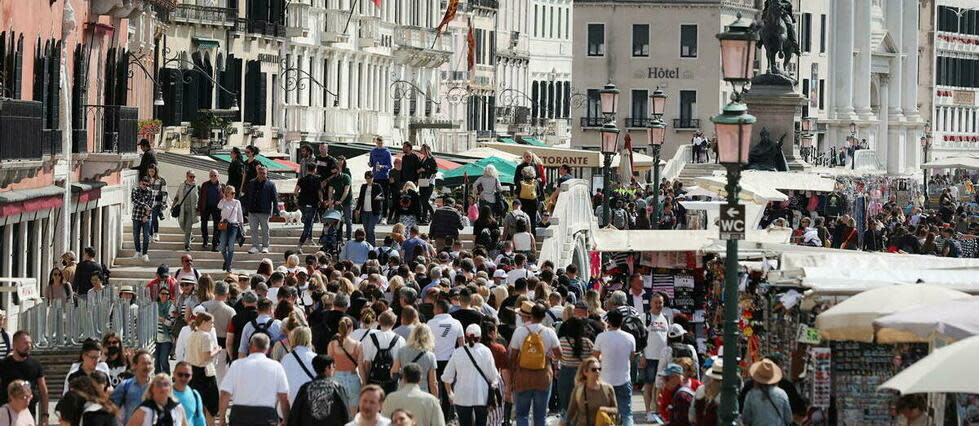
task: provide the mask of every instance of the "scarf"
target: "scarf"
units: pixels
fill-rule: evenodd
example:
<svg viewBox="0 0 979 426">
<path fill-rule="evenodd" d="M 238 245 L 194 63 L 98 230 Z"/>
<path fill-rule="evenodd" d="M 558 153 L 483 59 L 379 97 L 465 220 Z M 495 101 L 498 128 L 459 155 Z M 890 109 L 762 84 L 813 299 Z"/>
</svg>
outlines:
<svg viewBox="0 0 979 426">
<path fill-rule="evenodd" d="M 162 411 L 154 400 L 150 399 L 143 402 L 140 406 L 150 408 L 154 414 L 153 421 L 150 423 L 154 426 L 174 426 L 175 422 L 170 412 L 178 405 L 170 398 L 162 409 Z"/>
</svg>

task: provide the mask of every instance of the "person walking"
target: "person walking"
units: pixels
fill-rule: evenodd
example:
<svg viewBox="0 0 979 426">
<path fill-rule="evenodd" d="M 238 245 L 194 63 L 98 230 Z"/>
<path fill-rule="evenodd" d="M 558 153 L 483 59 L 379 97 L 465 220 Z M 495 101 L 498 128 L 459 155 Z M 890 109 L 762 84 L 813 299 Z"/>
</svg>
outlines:
<svg viewBox="0 0 979 426">
<path fill-rule="evenodd" d="M 47 286 L 45 286 L 43 295 L 44 299 L 52 302 L 55 300 L 60 300 L 63 304 L 74 299 L 73 290 L 71 286 L 71 283 L 65 280 L 62 270 L 56 268 L 52 268 L 49 273 L 49 278 Z"/>
<path fill-rule="evenodd" d="M 333 379 L 336 368 L 334 359 L 328 355 L 314 355 L 311 362 L 312 371 L 316 372 L 316 377 L 305 383 L 297 390 L 294 403 L 291 407 L 287 426 L 344 425 L 350 421 L 350 412 L 347 407 L 349 391 Z"/>
<path fill-rule="evenodd" d="M 153 194 L 153 203 L 151 232 L 154 241 L 159 241 L 159 222 L 163 217 L 163 211 L 165 210 L 167 202 L 169 198 L 167 192 L 167 181 L 159 175 L 158 167 L 154 164 L 147 169 L 147 176 L 150 180 L 150 189 Z"/>
<path fill-rule="evenodd" d="M 462 214 L 455 208 L 455 199 L 446 196 L 444 205 L 433 212 L 430 219 L 431 224 L 429 234 L 433 241 L 439 241 L 451 239 L 453 241 L 459 241 L 459 231 L 464 229 L 463 218 Z M 424 194 L 422 197 L 423 209 L 425 205 Z"/>
<path fill-rule="evenodd" d="M 142 152 L 139 166 L 131 168 L 138 171 L 138 178 L 141 179 L 148 174 L 148 169 L 152 166 L 157 166 L 158 162 L 156 156 L 156 152 L 152 147 L 150 141 L 147 139 L 141 139 L 139 143 L 139 147 Z"/>
<path fill-rule="evenodd" d="M 516 426 L 528 426 L 531 408 L 534 414 L 533 422 L 534 426 L 544 426 L 550 397 L 550 388 L 553 378 L 552 364 L 548 358 L 560 359 L 560 343 L 554 330 L 541 324 L 545 317 L 547 309 L 543 304 L 523 301 L 520 306 L 518 313 L 524 325 L 515 329 L 510 341 L 513 390 L 516 407 Z"/>
<path fill-rule="evenodd" d="M 602 380 L 612 385 L 615 391 L 616 403 L 621 420 L 623 426 L 633 426 L 631 403 L 632 399 L 631 368 L 631 361 L 636 349 L 635 338 L 630 334 L 620 329 L 624 319 L 623 313 L 619 310 L 610 310 L 607 314 L 608 329 L 596 337 L 593 354 L 601 361 L 601 376 Z"/>
<path fill-rule="evenodd" d="M 401 182 L 405 183 L 410 182 L 414 183 L 417 187 L 419 176 L 419 169 L 421 166 L 422 159 L 417 153 L 413 151 L 413 147 L 410 142 L 404 141 L 402 145 L 401 170 Z"/>
<path fill-rule="evenodd" d="M 434 351 L 435 347 L 435 337 L 427 324 L 416 324 L 411 330 L 406 340 L 406 344 L 397 353 L 392 367 L 392 371 L 401 371 L 402 367 L 413 364 L 420 369 L 421 379 L 417 382 L 420 389 L 433 395 L 438 399 L 437 370 L 437 363 Z"/>
<path fill-rule="evenodd" d="M 198 213 L 201 218 L 201 227 L 203 239 L 202 249 L 206 251 L 209 240 L 211 243 L 211 252 L 218 252 L 217 246 L 219 241 L 219 235 L 218 224 L 221 220 L 221 212 L 218 204 L 223 198 L 223 191 L 224 185 L 220 182 L 217 170 L 209 170 L 209 179 L 199 186 L 199 190 L 197 207 Z M 208 226 L 209 221 L 212 223 L 213 239 L 209 239 Z"/>
<path fill-rule="evenodd" d="M 342 316 L 338 323 L 336 336 L 328 345 L 327 350 L 328 356 L 335 360 L 335 379 L 347 392 L 346 405 L 353 415 L 356 411 L 361 387 L 365 384 L 358 369 L 362 358 L 360 342 L 350 337 L 354 329 L 353 320 L 348 316 Z"/>
<path fill-rule="evenodd" d="M 125 426 L 151 426 L 162 425 L 189 426 L 184 409 L 173 395 L 173 383 L 170 376 L 164 373 L 159 373 L 152 378 L 138 408 L 127 422 Z"/>
<path fill-rule="evenodd" d="M 112 402 L 122 410 L 122 423 L 126 425 L 142 403 L 144 394 L 148 391 L 151 386 L 151 376 L 153 372 L 153 358 L 150 353 L 144 350 L 138 350 L 132 358 L 133 362 L 132 369 L 133 376 L 124 380 L 116 386 L 111 396 Z"/>
<path fill-rule="evenodd" d="M 312 148 L 309 144 L 300 145 L 299 152 L 299 156 L 296 162 L 300 166 L 298 171 L 300 179 L 312 173 L 315 174 L 316 170 L 316 159 Z M 311 164 L 313 165 L 312 170 L 307 166 Z"/>
<path fill-rule="evenodd" d="M 749 426 L 772 425 L 784 425 L 791 424 L 793 420 L 791 407 L 787 393 L 777 386 L 783 374 L 779 366 L 769 359 L 765 358 L 751 365 L 749 369 L 749 373 L 755 385 L 746 395 L 742 412 L 742 424 Z"/>
<path fill-rule="evenodd" d="M 215 357 L 221 352 L 221 348 L 217 344 L 216 339 L 212 334 L 214 330 L 214 319 L 212 315 L 206 312 L 198 312 L 192 322 L 194 331 L 188 338 L 186 343 L 185 360 L 192 366 L 193 378 L 189 384 L 201 394 L 204 405 L 207 409 L 207 416 L 211 418 L 218 410 L 218 391 L 216 378 Z"/>
<path fill-rule="evenodd" d="M 286 374 L 287 379 L 289 386 L 289 398 L 290 404 L 293 404 L 301 386 L 317 378 L 316 370 L 312 363 L 317 354 L 310 349 L 312 336 L 310 329 L 303 325 L 295 328 L 289 334 L 289 342 L 292 346 L 292 350 L 282 358 L 281 362 Z"/>
<path fill-rule="evenodd" d="M 323 182 L 327 181 L 332 174 L 336 164 L 336 159 L 329 154 L 328 144 L 322 143 L 318 147 L 318 155 L 316 156 L 317 172 Z"/>
<path fill-rule="evenodd" d="M 171 204 L 173 205 L 171 216 L 176 211 L 179 226 L 184 233 L 184 251 L 191 251 L 190 244 L 194 222 L 196 221 L 199 194 L 195 179 L 196 177 L 193 171 L 187 170 L 184 183 L 177 190 L 177 194 Z"/>
<path fill-rule="evenodd" d="M 155 341 L 155 360 L 154 367 L 155 371 L 163 373 L 170 373 L 170 366 L 169 364 L 170 356 L 173 352 L 173 334 L 172 327 L 175 321 L 176 307 L 171 299 L 170 289 L 166 287 L 161 287 L 157 294 L 158 321 L 156 330 Z"/>
<path fill-rule="evenodd" d="M 387 392 L 396 390 L 397 382 L 391 369 L 396 355 L 405 342 L 393 330 L 396 320 L 395 314 L 390 311 L 384 311 L 378 318 L 378 330 L 369 333 L 364 341 L 362 349 L 363 358 L 361 362 L 361 375 L 366 378 L 367 383 L 378 385 Z"/>
<path fill-rule="evenodd" d="M 431 222 L 435 210 L 431 199 L 434 188 L 434 179 L 437 172 L 437 162 L 428 144 L 421 145 L 421 160 L 417 170 L 418 178 L 417 182 L 419 190 L 419 198 L 421 202 L 421 218 L 422 222 L 427 223 Z"/>
<path fill-rule="evenodd" d="M 30 413 L 43 423 L 47 422 L 48 414 L 48 389 L 43 367 L 38 359 L 30 356 L 33 348 L 32 336 L 24 329 L 13 333 L 12 344 L 13 349 L 10 355 L 0 361 L 0 401 L 9 400 L 8 390 L 13 382 L 20 381 L 28 383 L 32 397 L 27 398 Z"/>
<path fill-rule="evenodd" d="M 258 168 L 262 166 L 262 163 L 257 159 L 260 149 L 255 146 L 247 146 L 245 149 L 245 154 L 246 158 L 243 164 L 243 178 L 241 184 L 242 186 L 239 190 L 243 197 L 246 193 L 245 188 L 248 184 L 250 182 L 258 177 Z"/>
<path fill-rule="evenodd" d="M 233 362 L 220 386 L 220 402 L 215 424 L 221 426 L 225 424 L 225 418 L 229 419 L 226 424 L 236 426 L 275 426 L 280 424 L 278 408 L 285 418 L 281 422 L 288 424 L 288 415 L 290 411 L 290 403 L 288 397 L 288 382 L 285 371 L 281 364 L 266 357 L 271 343 L 268 334 L 256 333 L 248 339 L 248 356 Z M 230 418 L 226 416 L 231 400 L 235 402 L 231 407 Z"/>
<path fill-rule="evenodd" d="M 361 389 L 359 396 L 359 408 L 353 419 L 344 426 L 387 426 L 391 425 L 391 420 L 380 414 L 384 401 L 386 392 L 380 386 L 374 385 L 368 385 Z"/>
<path fill-rule="evenodd" d="M 60 424 L 95 426 L 117 426 L 119 410 L 109 399 L 106 390 L 109 386 L 107 376 L 100 371 L 94 373 L 90 376 L 77 377 L 69 383 L 69 391 L 58 403 L 55 409 L 59 416 Z"/>
<path fill-rule="evenodd" d="M 372 246 L 377 244 L 375 229 L 381 218 L 382 209 L 385 209 L 384 191 L 384 187 L 375 180 L 375 174 L 371 171 L 367 171 L 364 175 L 365 182 L 360 188 L 354 212 L 359 218 L 363 226 L 367 242 Z"/>
<path fill-rule="evenodd" d="M 561 349 L 561 354 L 557 379 L 557 388 L 559 407 L 563 414 L 566 421 L 568 420 L 567 414 L 574 388 L 577 383 L 576 379 L 582 371 L 580 367 L 585 360 L 591 358 L 593 342 L 586 334 L 586 328 L 585 319 L 573 318 L 562 323 L 559 340 Z"/>
<path fill-rule="evenodd" d="M 234 256 L 234 244 L 244 238 L 238 238 L 242 233 L 242 225 L 244 221 L 244 216 L 241 202 L 235 197 L 236 191 L 235 187 L 227 184 L 223 189 L 223 198 L 218 204 L 221 221 L 218 225 L 219 230 L 223 225 L 218 243 L 219 250 L 222 254 L 223 259 L 222 270 L 231 272 Z"/>
<path fill-rule="evenodd" d="M 255 335 L 263 335 L 268 337 L 270 341 L 269 345 L 282 339 L 282 331 L 281 321 L 272 317 L 272 301 L 267 298 L 263 297 L 257 301 L 257 316 L 243 326 L 241 342 L 238 348 L 238 359 L 245 358 L 249 351 L 250 339 Z"/>
<path fill-rule="evenodd" d="M 499 381 L 499 377 L 491 351 L 486 346 L 479 342 L 481 335 L 481 329 L 479 324 L 470 324 L 465 331 L 465 345 L 455 349 L 446 366 L 441 378 L 445 385 L 448 397 L 455 407 L 460 426 L 485 426 L 488 415 L 487 399 Z M 518 403 L 518 414 L 521 409 Z M 542 416 L 546 414 L 546 407 Z M 538 414 L 535 406 L 535 415 Z"/>
<path fill-rule="evenodd" d="M 152 190 L 150 188 L 150 177 L 144 176 L 139 182 L 138 186 L 133 189 L 131 195 L 133 232 L 135 251 L 134 258 L 142 258 L 144 262 L 149 260 L 148 253 L 152 230 L 152 223 L 153 207 L 154 203 Z"/>
<path fill-rule="evenodd" d="M 538 221 L 538 214 L 539 200 L 543 200 L 543 193 L 542 189 L 547 182 L 544 173 L 543 165 L 536 155 L 529 151 L 525 151 L 522 157 L 522 161 L 515 170 L 514 175 L 514 183 L 518 198 L 521 202 L 520 206 L 530 219 L 528 221 L 530 232 L 535 233 Z"/>
<path fill-rule="evenodd" d="M 108 374 L 109 368 L 107 364 L 101 361 L 101 355 L 102 347 L 98 340 L 86 339 L 82 344 L 78 362 L 72 363 L 65 377 L 63 388 L 63 395 L 67 393 L 69 389 L 69 383 L 74 379 L 78 377 L 92 375 L 96 370 Z"/>
<path fill-rule="evenodd" d="M 243 206 L 248 213 L 248 221 L 251 225 L 251 233 L 252 247 L 248 254 L 263 253 L 269 253 L 270 237 L 270 229 L 269 224 L 270 216 L 278 216 L 278 195 L 274 184 L 268 179 L 267 168 L 263 166 L 258 166 L 256 178 L 248 182 L 243 196 Z"/>
<path fill-rule="evenodd" d="M 491 164 L 485 167 L 481 176 L 477 178 L 473 186 L 473 190 L 478 196 L 478 201 L 479 207 L 488 206 L 496 216 L 502 216 L 502 205 L 501 200 L 503 188 L 500 181 L 497 169 Z"/>
<path fill-rule="evenodd" d="M 352 220 L 352 205 L 351 176 L 344 172 L 339 160 L 334 167 L 333 172 L 327 183 L 328 187 L 327 194 L 327 207 L 341 211 L 343 218 L 343 234 L 339 235 L 340 231 L 338 228 L 338 235 L 347 240 L 351 239 L 353 223 Z"/>
<path fill-rule="evenodd" d="M 389 178 L 390 171 L 393 167 L 393 158 L 389 149 L 384 144 L 383 137 L 377 136 L 373 139 L 375 146 L 370 152 L 368 164 L 373 177 L 378 183 L 387 183 Z M 381 217 L 387 217 L 388 203 L 382 201 L 380 210 L 374 210 L 373 212 Z M 381 184 L 381 190 L 379 193 L 381 200 L 386 200 L 388 196 L 386 184 Z"/>
<path fill-rule="evenodd" d="M 718 410 L 720 402 L 720 393 L 723 377 L 723 359 L 717 356 L 711 367 L 705 374 L 709 380 L 702 386 L 697 389 L 694 396 L 693 408 L 688 416 L 692 424 L 699 426 L 713 426 L 717 424 L 718 418 Z"/>
<path fill-rule="evenodd" d="M 449 314 L 450 305 L 446 299 L 440 299 L 434 302 L 433 311 L 434 317 L 426 323 L 430 330 L 440 330 L 435 336 L 434 352 L 436 357 L 437 376 L 441 377 L 455 348 L 464 344 L 464 330 L 460 322 Z M 452 408 L 443 382 L 439 382 L 438 389 L 444 416 L 448 420 L 452 418 Z"/>
<path fill-rule="evenodd" d="M 309 162 L 304 165 L 305 169 L 305 175 L 301 177 L 298 181 L 294 192 L 297 193 L 297 204 L 302 214 L 302 219 L 303 229 L 299 240 L 298 247 L 300 250 L 312 237 L 313 224 L 316 219 L 317 213 L 323 201 L 322 181 L 316 172 L 316 166 L 315 162 Z"/>
<path fill-rule="evenodd" d="M 200 392 L 189 385 L 194 377 L 192 367 L 187 361 L 180 361 L 174 366 L 173 381 L 173 396 L 182 407 L 186 418 L 190 426 L 207 426 L 207 420 L 204 416 L 212 414 L 205 413 L 206 409 Z"/>
<path fill-rule="evenodd" d="M 229 157 L 229 164 L 227 174 L 228 178 L 226 185 L 235 188 L 237 194 L 241 194 L 244 181 L 244 164 L 242 160 L 242 155 L 241 150 L 237 147 L 233 147 L 230 152 Z"/>
<path fill-rule="evenodd" d="M 596 418 L 618 414 L 617 402 L 613 386 L 601 379 L 602 366 L 599 360 L 590 356 L 581 362 L 574 377 L 574 387 L 570 391 L 571 395 L 569 402 L 565 424 L 569 426 L 596 426 Z"/>
<path fill-rule="evenodd" d="M 406 410 L 415 416 L 416 424 L 422 426 L 445 426 L 438 397 L 422 389 L 420 385 L 424 376 L 422 367 L 414 363 L 407 363 L 400 369 L 402 382 L 398 391 L 392 393 L 386 397 L 381 414 L 386 417 L 391 417 L 396 410 Z M 461 422 L 459 426 L 465 426 Z"/>
<path fill-rule="evenodd" d="M 5 387 L 8 398 L 6 403 L 0 407 L 0 422 L 4 422 L 4 424 L 15 426 L 34 426 L 35 422 L 34 417 L 29 409 L 29 402 L 33 398 L 33 394 L 31 390 L 28 382 L 21 380 L 15 380 Z"/>
<path fill-rule="evenodd" d="M 387 191 L 386 195 L 388 208 L 386 216 L 388 223 L 395 223 L 397 216 L 397 208 L 401 198 L 401 191 L 405 183 L 402 176 L 402 160 L 399 158 L 394 158 L 393 167 L 388 173 L 388 179 L 384 183 L 387 187 Z"/>
</svg>

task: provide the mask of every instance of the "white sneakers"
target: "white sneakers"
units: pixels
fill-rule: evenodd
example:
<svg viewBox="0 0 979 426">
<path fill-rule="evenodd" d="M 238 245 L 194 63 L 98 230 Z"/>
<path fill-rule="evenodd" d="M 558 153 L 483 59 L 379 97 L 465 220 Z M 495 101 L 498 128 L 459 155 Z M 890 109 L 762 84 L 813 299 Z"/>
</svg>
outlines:
<svg viewBox="0 0 979 426">
<path fill-rule="evenodd" d="M 158 234 L 154 234 L 153 237 L 153 241 L 155 242 L 159 242 L 160 240 L 160 235 Z"/>
<path fill-rule="evenodd" d="M 262 247 L 261 253 L 266 254 L 270 252 L 269 248 L 268 247 L 264 247 L 263 249 Z"/>
<path fill-rule="evenodd" d="M 253 247 L 247 252 L 250 254 L 255 254 L 259 252 L 259 249 L 257 247 Z"/>
<path fill-rule="evenodd" d="M 150 260 L 148 255 L 142 255 L 142 259 L 144 262 L 148 262 Z"/>
</svg>

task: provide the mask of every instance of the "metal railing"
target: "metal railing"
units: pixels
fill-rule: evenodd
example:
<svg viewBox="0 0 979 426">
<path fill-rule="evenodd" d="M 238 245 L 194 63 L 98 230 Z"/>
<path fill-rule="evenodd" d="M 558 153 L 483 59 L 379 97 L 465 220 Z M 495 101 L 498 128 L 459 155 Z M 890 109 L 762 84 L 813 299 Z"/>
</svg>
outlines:
<svg viewBox="0 0 979 426">
<path fill-rule="evenodd" d="M 676 129 L 695 129 L 700 128 L 700 119 L 673 119 L 673 127 Z"/>
<path fill-rule="evenodd" d="M 625 127 L 630 128 L 645 128 L 649 126 L 650 120 L 648 117 L 630 118 L 625 118 Z"/>
<path fill-rule="evenodd" d="M 43 144 L 36 141 L 42 141 L 42 102 L 6 99 L 0 102 L 0 161 L 15 160 L 40 160 L 44 154 Z"/>
<path fill-rule="evenodd" d="M 587 127 L 602 127 L 606 120 L 602 117 L 580 117 L 580 126 L 584 128 Z"/>
<path fill-rule="evenodd" d="M 155 14 L 158 21 L 164 23 L 170 23 L 173 11 L 176 7 L 175 0 L 153 0 L 149 2 L 151 7 Z"/>
<path fill-rule="evenodd" d="M 48 349 L 77 348 L 87 339 L 101 340 L 105 333 L 114 332 L 123 340 L 125 347 L 136 348 L 146 348 L 153 344 L 157 332 L 158 314 L 157 303 L 150 298 L 149 289 L 141 288 L 133 303 L 119 297 L 119 289 L 114 286 L 109 286 L 100 291 L 90 290 L 85 299 L 77 298 L 77 303 L 54 300 L 44 301 L 22 312 L 20 316 L 21 328 L 30 331 L 36 349 Z"/>
<path fill-rule="evenodd" d="M 470 0 L 472 7 L 479 7 L 493 9 L 499 9 L 499 4 L 498 0 Z"/>
<path fill-rule="evenodd" d="M 409 26 L 400 26 L 395 30 L 393 40 L 396 46 L 400 48 L 404 47 L 416 49 L 450 51 L 449 42 L 449 37 L 438 37 L 434 29 Z"/>
<path fill-rule="evenodd" d="M 171 16 L 174 21 L 179 21 L 225 25 L 234 25 L 238 14 L 238 9 L 207 6 L 202 6 L 186 4 L 179 4 L 173 12 Z"/>
<path fill-rule="evenodd" d="M 138 108 L 115 105 L 86 105 L 87 114 L 94 118 L 95 132 L 95 147 L 93 152 L 100 153 L 136 153 L 138 130 Z"/>
</svg>

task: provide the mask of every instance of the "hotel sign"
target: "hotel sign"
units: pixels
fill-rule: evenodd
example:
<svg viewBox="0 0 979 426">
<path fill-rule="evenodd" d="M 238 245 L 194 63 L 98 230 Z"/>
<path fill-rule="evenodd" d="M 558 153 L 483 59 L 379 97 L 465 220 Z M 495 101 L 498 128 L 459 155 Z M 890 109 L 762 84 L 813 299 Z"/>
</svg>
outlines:
<svg viewBox="0 0 979 426">
<path fill-rule="evenodd" d="M 679 67 L 665 68 L 667 67 L 649 67 L 645 70 L 637 71 L 635 78 L 645 77 L 649 79 L 683 79 L 688 80 L 694 78 L 693 72 L 687 70 L 681 71 Z"/>
</svg>

